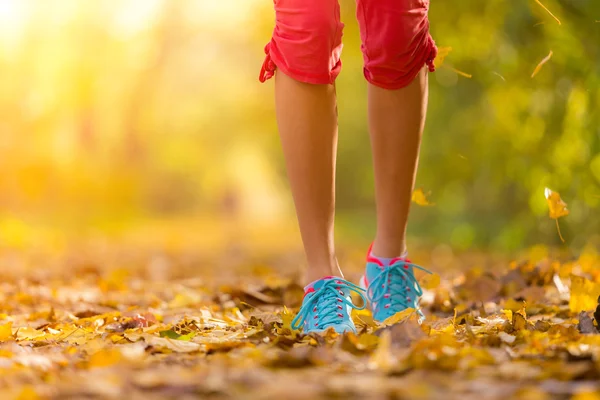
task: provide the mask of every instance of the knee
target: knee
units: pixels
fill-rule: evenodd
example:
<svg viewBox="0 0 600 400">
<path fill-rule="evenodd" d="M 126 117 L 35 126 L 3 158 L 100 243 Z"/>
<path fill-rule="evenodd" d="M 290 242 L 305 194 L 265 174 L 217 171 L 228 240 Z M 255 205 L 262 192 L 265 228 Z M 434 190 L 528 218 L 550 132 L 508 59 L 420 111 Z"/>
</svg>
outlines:
<svg viewBox="0 0 600 400">
<path fill-rule="evenodd" d="M 370 36 L 365 47 L 365 56 L 364 75 L 369 82 L 379 87 L 394 90 L 402 88 L 410 84 L 426 64 L 430 71 L 434 70 L 433 61 L 437 53 L 437 49 L 429 31 L 429 24 L 426 17 L 418 21 L 401 21 L 404 23 L 390 24 L 385 24 L 380 32 Z"/>
<path fill-rule="evenodd" d="M 276 25 L 271 42 L 266 47 L 267 56 L 270 60 L 273 68 L 278 68 L 291 77 L 302 82 L 317 84 L 326 84 L 333 83 L 341 68 L 340 58 L 342 45 L 341 41 L 343 25 L 340 21 L 339 12 L 339 7 L 336 0 L 276 0 Z"/>
</svg>

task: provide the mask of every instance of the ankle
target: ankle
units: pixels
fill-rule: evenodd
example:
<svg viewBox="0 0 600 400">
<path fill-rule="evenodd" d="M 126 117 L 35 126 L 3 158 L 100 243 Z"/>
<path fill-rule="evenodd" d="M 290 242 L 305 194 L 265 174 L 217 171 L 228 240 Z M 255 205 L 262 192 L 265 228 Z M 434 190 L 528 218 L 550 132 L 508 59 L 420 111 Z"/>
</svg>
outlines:
<svg viewBox="0 0 600 400">
<path fill-rule="evenodd" d="M 332 261 L 327 263 L 310 263 L 304 274 L 304 279 L 305 283 L 309 283 L 323 278 L 327 276 L 334 276 L 344 278 L 343 274 L 336 259 Z"/>
<path fill-rule="evenodd" d="M 407 253 L 406 244 L 404 239 L 398 240 L 390 240 L 390 241 L 375 239 L 371 250 L 371 254 L 377 257 L 382 258 L 387 258 L 404 257 Z"/>
</svg>

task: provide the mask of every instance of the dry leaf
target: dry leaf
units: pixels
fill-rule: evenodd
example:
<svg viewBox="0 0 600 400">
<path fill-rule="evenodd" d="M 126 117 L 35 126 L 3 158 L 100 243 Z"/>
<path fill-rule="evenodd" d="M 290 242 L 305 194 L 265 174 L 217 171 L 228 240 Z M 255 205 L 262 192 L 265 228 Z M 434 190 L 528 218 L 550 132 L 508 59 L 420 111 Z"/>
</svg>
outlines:
<svg viewBox="0 0 600 400">
<path fill-rule="evenodd" d="M 555 192 L 548 188 L 545 188 L 545 196 L 549 209 L 549 217 L 555 219 L 558 233 L 560 238 L 562 242 L 566 242 L 565 241 L 561 234 L 558 222 L 558 218 L 569 215 L 569 210 L 567 209 L 567 205 L 561 198 L 559 193 Z"/>
<path fill-rule="evenodd" d="M 551 189 L 545 187 L 545 196 L 549 209 L 549 214 L 550 218 L 557 219 L 561 217 L 569 215 L 569 210 L 567 209 L 567 205 L 561 198 L 559 193 L 551 190 Z"/>
<path fill-rule="evenodd" d="M 393 368 L 395 364 L 395 359 L 392 353 L 391 348 L 391 331 L 385 331 L 381 336 L 377 348 L 371 357 L 369 361 L 369 368 L 377 369 L 385 373 L 390 372 Z"/>
<path fill-rule="evenodd" d="M 420 281 L 420 286 L 425 289 L 431 290 L 435 289 L 440 285 L 441 279 L 439 274 L 431 273 L 433 274 L 428 274 L 423 277 Z"/>
<path fill-rule="evenodd" d="M 438 52 L 436 57 L 434 60 L 434 64 L 435 68 L 437 68 L 441 67 L 444 63 L 445 59 L 452 50 L 452 47 L 438 47 Z"/>
<path fill-rule="evenodd" d="M 516 336 L 511 335 L 503 331 L 502 331 L 498 333 L 498 337 L 504 342 L 510 344 L 514 343 L 515 339 L 516 341 Z"/>
<path fill-rule="evenodd" d="M 512 313 L 512 324 L 513 330 L 517 331 L 524 330 L 528 328 L 528 323 L 526 314 L 525 309 L 525 305 L 523 308 L 518 311 Z"/>
<path fill-rule="evenodd" d="M 428 198 L 431 194 L 431 191 L 425 193 L 422 188 L 415 189 L 412 195 L 412 201 L 417 204 L 421 206 L 431 206 L 435 205 L 435 203 L 431 203 Z"/>
<path fill-rule="evenodd" d="M 100 368 L 110 366 L 115 364 L 121 361 L 122 357 L 121 352 L 117 349 L 104 349 L 97 352 L 92 355 L 89 360 L 88 365 L 91 368 Z"/>
<path fill-rule="evenodd" d="M 186 353 L 199 351 L 202 349 L 202 345 L 189 341 L 176 340 L 167 338 L 161 338 L 153 335 L 147 334 L 143 334 L 142 336 L 147 344 L 160 349 L 166 349 L 171 350 L 178 353 Z"/>
<path fill-rule="evenodd" d="M 6 341 L 12 338 L 13 338 L 12 329 L 12 322 L 8 322 L 7 324 L 1 325 L 0 326 L 0 342 Z"/>
<path fill-rule="evenodd" d="M 591 311 L 595 310 L 598 304 L 597 300 L 600 295 L 600 283 L 593 282 L 581 276 L 571 275 L 571 280 L 569 308 L 574 313 L 578 313 L 582 311 Z"/>
<path fill-rule="evenodd" d="M 579 319 L 578 328 L 581 333 L 586 334 L 595 334 L 599 332 L 594 325 L 592 318 L 584 311 L 582 311 L 579 315 Z"/>
<path fill-rule="evenodd" d="M 416 310 L 413 308 L 408 308 L 395 314 L 391 316 L 384 320 L 381 324 L 383 326 L 390 326 L 399 323 L 401 323 L 409 319 L 411 316 L 416 315 Z"/>
<path fill-rule="evenodd" d="M 25 386 L 21 391 L 16 398 L 16 400 L 36 400 L 40 399 L 40 397 L 32 386 Z"/>
</svg>

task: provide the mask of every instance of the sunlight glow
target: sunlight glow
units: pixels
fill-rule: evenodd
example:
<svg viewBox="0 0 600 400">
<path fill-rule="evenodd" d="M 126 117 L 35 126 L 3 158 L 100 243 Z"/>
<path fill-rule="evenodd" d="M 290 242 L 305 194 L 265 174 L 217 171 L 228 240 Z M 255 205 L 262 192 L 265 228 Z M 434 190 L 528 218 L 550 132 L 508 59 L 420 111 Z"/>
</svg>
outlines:
<svg viewBox="0 0 600 400">
<path fill-rule="evenodd" d="M 130 37 L 147 29 L 157 17 L 159 12 L 165 0 L 129 0 L 127 1 L 119 1 L 115 6 L 119 10 L 115 15 L 112 28 L 113 32 L 118 36 L 124 38 Z"/>
<path fill-rule="evenodd" d="M 6 41 L 12 44 L 18 40 L 22 33 L 29 14 L 30 3 L 22 0 L 0 0 L 0 41 Z"/>
</svg>

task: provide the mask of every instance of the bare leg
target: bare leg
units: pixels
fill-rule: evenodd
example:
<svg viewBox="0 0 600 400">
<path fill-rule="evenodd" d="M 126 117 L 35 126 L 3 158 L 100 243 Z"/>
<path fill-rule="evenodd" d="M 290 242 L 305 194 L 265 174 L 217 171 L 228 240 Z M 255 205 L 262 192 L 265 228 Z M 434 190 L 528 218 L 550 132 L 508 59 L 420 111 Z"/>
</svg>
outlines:
<svg viewBox="0 0 600 400">
<path fill-rule="evenodd" d="M 426 116 L 428 80 L 425 68 L 419 74 L 408 86 L 398 90 L 388 90 L 369 84 L 368 91 L 368 107 L 370 134 L 374 161 L 375 183 L 377 210 L 377 230 L 372 252 L 379 257 L 398 257 L 407 249 L 405 236 L 412 192 L 416 174 L 420 144 Z"/>
<path fill-rule="evenodd" d="M 335 89 L 334 85 L 317 85 L 301 83 L 279 71 L 276 74 L 275 95 L 277 120 L 288 174 L 302 238 L 308 263 L 305 279 L 309 282 L 329 275 L 342 276 L 334 251 L 335 166 L 337 145 L 337 111 Z"/>
</svg>

